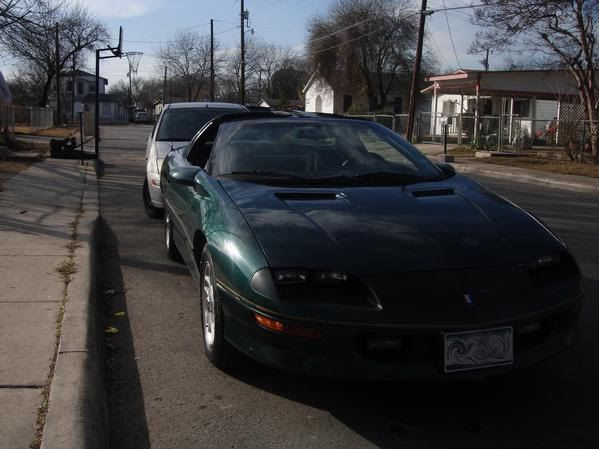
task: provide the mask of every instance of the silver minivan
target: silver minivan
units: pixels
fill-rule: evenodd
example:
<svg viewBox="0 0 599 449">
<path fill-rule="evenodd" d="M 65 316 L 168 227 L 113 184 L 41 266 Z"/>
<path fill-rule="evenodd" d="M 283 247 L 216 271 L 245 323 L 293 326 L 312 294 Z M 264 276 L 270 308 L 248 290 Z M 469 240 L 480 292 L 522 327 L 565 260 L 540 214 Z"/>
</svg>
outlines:
<svg viewBox="0 0 599 449">
<path fill-rule="evenodd" d="M 147 141 L 146 152 L 146 174 L 143 186 L 143 198 L 145 210 L 148 216 L 152 218 L 161 218 L 164 206 L 160 188 L 160 170 L 164 159 L 171 149 L 178 148 L 186 145 L 202 126 L 213 118 L 224 114 L 247 111 L 246 107 L 236 104 L 212 102 L 188 102 L 186 103 L 175 103 L 166 105 L 162 111 Z"/>
</svg>

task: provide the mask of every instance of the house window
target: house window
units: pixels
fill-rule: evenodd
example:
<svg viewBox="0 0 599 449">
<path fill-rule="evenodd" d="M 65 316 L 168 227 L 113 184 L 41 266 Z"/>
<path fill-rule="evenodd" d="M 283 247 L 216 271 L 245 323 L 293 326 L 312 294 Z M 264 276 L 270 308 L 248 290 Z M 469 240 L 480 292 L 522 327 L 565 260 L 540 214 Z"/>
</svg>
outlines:
<svg viewBox="0 0 599 449">
<path fill-rule="evenodd" d="M 530 107 L 530 100 L 528 99 L 515 99 L 513 103 L 513 109 L 512 113 L 521 117 L 529 117 Z"/>
<path fill-rule="evenodd" d="M 78 81 L 77 83 L 76 92 L 77 95 L 83 95 L 85 94 L 83 86 L 83 82 L 82 81 Z"/>
<path fill-rule="evenodd" d="M 72 81 L 68 81 L 66 86 L 66 90 L 68 93 L 72 92 L 72 89 L 73 85 Z"/>
<path fill-rule="evenodd" d="M 353 98 L 352 100 L 352 95 L 344 95 L 343 98 L 343 112 L 347 112 L 351 106 L 352 104 Z"/>
<path fill-rule="evenodd" d="M 96 92 L 95 83 L 89 83 L 88 85 L 88 89 L 89 93 L 94 93 Z"/>
<path fill-rule="evenodd" d="M 493 103 L 492 99 L 488 98 L 484 98 L 486 99 L 481 99 L 481 109 L 482 115 L 486 116 L 488 115 L 492 115 L 492 109 Z"/>
<path fill-rule="evenodd" d="M 394 114 L 401 114 L 402 112 L 402 97 L 395 97 L 393 103 L 393 110 Z"/>
<path fill-rule="evenodd" d="M 442 113 L 445 115 L 453 115 L 455 114 L 457 101 L 451 100 L 445 100 L 444 102 L 443 100 Z"/>
</svg>

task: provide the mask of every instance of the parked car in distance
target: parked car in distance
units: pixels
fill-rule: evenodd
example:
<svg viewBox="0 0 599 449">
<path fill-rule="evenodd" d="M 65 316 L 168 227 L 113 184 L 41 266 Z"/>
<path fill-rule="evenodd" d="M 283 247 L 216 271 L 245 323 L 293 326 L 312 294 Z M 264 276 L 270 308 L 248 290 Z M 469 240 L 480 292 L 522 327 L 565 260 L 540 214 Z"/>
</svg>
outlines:
<svg viewBox="0 0 599 449">
<path fill-rule="evenodd" d="M 150 118 L 147 112 L 143 111 L 139 111 L 134 113 L 133 118 L 133 122 L 138 123 L 148 123 L 150 122 Z"/>
<path fill-rule="evenodd" d="M 270 113 L 245 113 L 219 117 L 209 122 L 186 147 L 168 153 L 160 177 L 165 206 L 165 249 L 171 259 L 183 258 L 196 282 L 201 305 L 205 354 L 216 367 L 225 368 L 239 352 L 268 365 L 289 372 L 320 376 L 380 379 L 461 380 L 494 375 L 527 366 L 557 353 L 575 343 L 583 292 L 582 279 L 576 261 L 561 240 L 532 214 L 456 172 L 449 165 L 433 163 L 400 136 L 377 123 L 353 119 L 287 116 Z"/>
<path fill-rule="evenodd" d="M 202 126 L 212 118 L 226 113 L 246 111 L 246 108 L 238 104 L 210 102 L 189 102 L 185 103 L 175 103 L 166 105 L 162 111 L 147 141 L 146 150 L 146 173 L 143 185 L 143 201 L 146 214 L 152 218 L 162 218 L 163 204 L 160 188 L 160 171 L 164 158 L 173 148 L 185 146 Z"/>
</svg>

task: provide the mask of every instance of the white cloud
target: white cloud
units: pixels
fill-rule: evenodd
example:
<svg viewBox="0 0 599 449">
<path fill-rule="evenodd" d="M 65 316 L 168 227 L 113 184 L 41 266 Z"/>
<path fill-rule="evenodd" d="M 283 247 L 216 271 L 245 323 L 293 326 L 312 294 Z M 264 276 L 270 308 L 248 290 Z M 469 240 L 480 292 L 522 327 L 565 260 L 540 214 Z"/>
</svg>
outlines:
<svg viewBox="0 0 599 449">
<path fill-rule="evenodd" d="M 125 1 L 119 0 L 86 0 L 81 3 L 92 12 L 101 17 L 105 18 L 109 17 L 114 18 L 126 18 L 143 16 L 156 9 L 163 3 L 163 0 L 129 0 Z"/>
</svg>

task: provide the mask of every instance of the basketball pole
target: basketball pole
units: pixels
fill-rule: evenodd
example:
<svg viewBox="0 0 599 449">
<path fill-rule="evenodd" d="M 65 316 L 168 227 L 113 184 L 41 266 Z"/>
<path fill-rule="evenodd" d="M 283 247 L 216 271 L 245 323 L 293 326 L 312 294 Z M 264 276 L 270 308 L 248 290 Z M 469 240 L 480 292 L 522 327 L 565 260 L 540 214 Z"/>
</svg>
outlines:
<svg viewBox="0 0 599 449">
<path fill-rule="evenodd" d="M 99 108 L 100 72 L 100 59 L 121 58 L 122 56 L 123 30 L 122 25 L 119 29 L 119 42 L 117 47 L 109 47 L 102 49 L 96 49 L 95 86 L 95 109 L 94 126 L 95 130 L 94 139 L 94 156 L 97 160 L 99 157 L 99 147 L 100 137 L 99 116 L 100 106 Z M 102 56 L 102 52 L 109 52 L 113 53 L 110 55 Z"/>
</svg>

